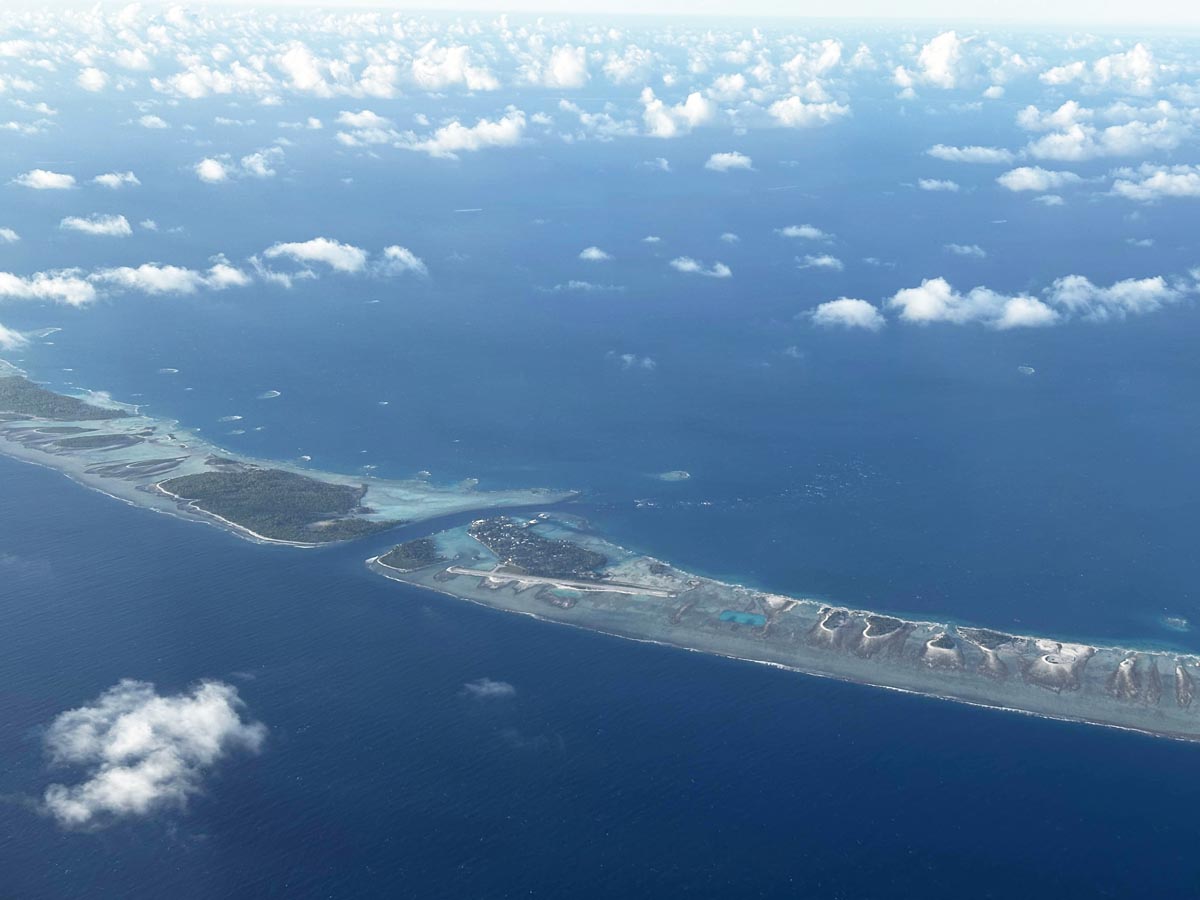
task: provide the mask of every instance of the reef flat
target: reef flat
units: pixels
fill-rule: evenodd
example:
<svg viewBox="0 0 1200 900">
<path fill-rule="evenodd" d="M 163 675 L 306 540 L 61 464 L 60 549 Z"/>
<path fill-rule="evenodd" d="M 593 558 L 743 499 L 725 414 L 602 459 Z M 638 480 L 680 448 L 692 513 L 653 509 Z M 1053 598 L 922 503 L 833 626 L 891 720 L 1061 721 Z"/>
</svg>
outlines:
<svg viewBox="0 0 1200 900">
<path fill-rule="evenodd" d="M 393 480 L 322 472 L 274 461 L 259 461 L 234 454 L 171 422 L 145 415 L 136 407 L 119 403 L 104 394 L 81 392 L 76 397 L 57 393 L 33 382 L 15 367 L 0 360 L 0 453 L 61 471 L 82 484 L 133 504 L 224 527 L 248 539 L 308 547 L 360 537 L 397 525 L 465 511 L 553 503 L 573 494 L 539 489 L 496 491 L 478 491 L 473 481 L 441 487 L 423 479 Z"/>
<path fill-rule="evenodd" d="M 614 635 L 778 666 L 805 673 L 1053 718 L 1117 727 L 1178 739 L 1200 740 L 1200 704 L 1192 705 L 1200 673 L 1200 658 L 1192 655 L 1087 644 L 944 623 L 910 620 L 815 600 L 773 594 L 688 573 L 662 561 L 627 550 L 590 532 L 582 519 L 543 512 L 533 519 L 489 518 L 423 538 L 418 548 L 406 544 L 366 562 L 373 571 L 392 579 L 500 609 Z"/>
</svg>

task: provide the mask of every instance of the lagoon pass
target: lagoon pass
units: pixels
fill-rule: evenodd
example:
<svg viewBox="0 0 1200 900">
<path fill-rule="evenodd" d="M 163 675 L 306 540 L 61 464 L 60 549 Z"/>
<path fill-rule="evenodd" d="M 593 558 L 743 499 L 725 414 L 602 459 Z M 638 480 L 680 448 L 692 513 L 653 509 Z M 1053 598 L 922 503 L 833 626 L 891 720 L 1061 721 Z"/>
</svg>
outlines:
<svg viewBox="0 0 1200 900">
<path fill-rule="evenodd" d="M 556 513 L 543 513 L 531 519 L 493 517 L 405 544 L 366 562 L 377 574 L 499 609 L 623 637 L 768 664 L 810 674 L 1035 715 L 1122 728 L 1179 739 L 1200 740 L 1200 704 L 1193 704 L 1195 685 L 1200 676 L 1200 658 L 1192 655 L 1101 646 L 1007 633 L 979 627 L 910 620 L 815 600 L 784 596 L 694 575 L 657 559 L 631 552 L 591 532 L 583 520 Z"/>
<path fill-rule="evenodd" d="M 388 578 L 494 608 L 631 639 L 768 664 L 805 673 L 1025 713 L 1129 729 L 1179 739 L 1200 740 L 1200 703 L 1193 704 L 1200 657 L 1011 634 L 985 628 L 911 620 L 811 599 L 789 597 L 702 577 L 624 548 L 592 532 L 584 520 L 555 510 L 520 519 L 501 514 L 504 509 L 556 504 L 575 494 L 541 489 L 481 492 L 471 483 L 439 487 L 421 479 L 400 481 L 333 474 L 278 462 L 253 460 L 232 454 L 173 423 L 147 416 L 102 394 L 63 395 L 41 387 L 16 368 L 0 360 L 0 453 L 64 472 L 75 481 L 132 504 L 221 527 L 251 541 L 309 547 L 362 537 L 399 525 L 472 510 L 484 511 L 485 518 L 400 545 L 366 562 L 373 571 Z"/>
</svg>

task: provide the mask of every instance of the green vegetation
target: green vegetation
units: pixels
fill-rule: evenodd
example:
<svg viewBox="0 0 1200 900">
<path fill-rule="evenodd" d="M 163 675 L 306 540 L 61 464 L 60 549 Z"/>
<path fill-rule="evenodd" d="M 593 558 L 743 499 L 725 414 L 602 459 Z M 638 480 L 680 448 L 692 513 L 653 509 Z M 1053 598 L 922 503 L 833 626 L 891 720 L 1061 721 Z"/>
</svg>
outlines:
<svg viewBox="0 0 1200 900">
<path fill-rule="evenodd" d="M 45 389 L 22 376 L 2 376 L 0 380 L 0 412 L 14 414 L 18 417 L 37 417 L 65 421 L 82 421 L 114 419 L 128 417 L 128 413 L 122 410 L 100 408 L 74 398 L 64 396 Z"/>
<path fill-rule="evenodd" d="M 402 571 L 412 571 L 442 562 L 447 559 L 439 553 L 436 542 L 429 538 L 421 538 L 398 545 L 386 554 L 380 557 L 378 561 L 387 566 Z"/>
<path fill-rule="evenodd" d="M 277 540 L 318 543 L 348 540 L 390 528 L 399 523 L 370 521 L 352 516 L 363 511 L 360 504 L 366 490 L 365 486 L 355 487 L 330 483 L 283 470 L 244 466 L 240 468 L 177 477 L 160 483 L 164 489 L 192 502 L 196 507 L 215 514 L 265 537 Z"/>
<path fill-rule="evenodd" d="M 85 434 L 74 437 L 66 437 L 59 439 L 55 442 L 60 448 L 75 450 L 102 449 L 118 449 L 133 446 L 142 442 L 142 438 L 133 435 L 123 434 Z"/>
<path fill-rule="evenodd" d="M 584 548 L 570 541 L 548 539 L 536 534 L 528 525 L 504 517 L 477 521 L 468 528 L 471 536 L 482 543 L 504 563 L 518 566 L 526 572 L 540 577 L 582 579 L 597 578 L 596 571 L 608 562 L 604 555 Z"/>
</svg>

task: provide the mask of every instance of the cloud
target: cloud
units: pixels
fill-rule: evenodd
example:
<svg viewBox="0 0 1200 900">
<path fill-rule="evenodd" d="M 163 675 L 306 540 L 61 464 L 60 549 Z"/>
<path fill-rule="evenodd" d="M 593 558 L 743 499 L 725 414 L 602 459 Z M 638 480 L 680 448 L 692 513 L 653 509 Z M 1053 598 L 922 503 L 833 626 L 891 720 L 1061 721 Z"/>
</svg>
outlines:
<svg viewBox="0 0 1200 900">
<path fill-rule="evenodd" d="M 1090 125 L 1075 124 L 1063 131 L 1051 133 L 1029 144 L 1026 149 L 1029 154 L 1038 159 L 1069 160 L 1074 161 L 1113 156 L 1136 156 L 1151 152 L 1174 150 L 1190 132 L 1183 126 L 1164 118 L 1155 122 L 1133 121 L 1100 129 Z"/>
<path fill-rule="evenodd" d="M 0 243 L 14 243 L 20 240 L 20 235 L 13 229 L 5 227 L 0 227 Z"/>
<path fill-rule="evenodd" d="M 858 328 L 874 331 L 880 330 L 885 325 L 885 318 L 875 306 L 865 300 L 842 297 L 834 300 L 821 303 L 811 314 L 812 323 L 825 327 Z"/>
<path fill-rule="evenodd" d="M 669 173 L 671 170 L 670 162 L 665 158 L 661 157 L 656 157 L 655 159 L 641 163 L 642 167 Z"/>
<path fill-rule="evenodd" d="M 959 184 L 951 180 L 931 179 L 923 178 L 918 180 L 918 186 L 920 190 L 936 192 L 958 192 L 960 188 Z"/>
<path fill-rule="evenodd" d="M 58 190 L 74 188 L 76 182 L 74 176 L 41 169 L 33 169 L 14 178 L 12 183 L 17 185 L 39 190 Z"/>
<path fill-rule="evenodd" d="M 888 307 L 900 310 L 900 317 L 907 321 L 922 324 L 938 322 L 957 324 L 978 323 L 1000 330 L 1018 327 L 1034 327 L 1054 324 L 1060 315 L 1040 300 L 1027 295 L 1007 296 L 983 287 L 977 287 L 965 294 L 955 291 L 945 278 L 925 279 L 919 287 L 900 290 L 888 302 Z"/>
<path fill-rule="evenodd" d="M 950 146 L 942 144 L 936 144 L 926 151 L 927 155 L 944 161 L 985 164 L 1008 164 L 1014 159 L 1014 154 L 1006 149 L 974 145 L 968 146 Z"/>
<path fill-rule="evenodd" d="M 393 121 L 370 110 L 365 109 L 356 113 L 342 110 L 337 117 L 337 123 L 347 127 L 350 131 L 339 131 L 336 136 L 337 141 L 346 146 L 355 147 L 393 143 L 404 138 L 394 128 Z"/>
<path fill-rule="evenodd" d="M 44 810 L 64 828 L 95 828 L 125 817 L 146 816 L 164 809 L 185 807 L 188 799 L 201 791 L 206 772 L 235 750 L 258 752 L 266 739 L 266 727 L 243 717 L 243 705 L 234 686 L 207 680 L 189 691 L 174 695 L 160 696 L 152 684 L 125 679 L 98 697 L 91 705 L 61 713 L 48 727 L 43 742 L 53 765 L 83 767 L 87 777 L 75 785 L 51 784 L 43 795 Z"/>
<path fill-rule="evenodd" d="M 711 154 L 705 165 L 706 169 L 723 173 L 733 170 L 753 170 L 752 158 L 736 151 L 732 152 L 721 152 Z"/>
<path fill-rule="evenodd" d="M 826 269 L 837 271 L 841 271 L 845 268 L 843 262 L 839 259 L 829 254 L 823 254 L 819 255 L 807 255 L 796 261 L 801 269 L 813 268 Z"/>
<path fill-rule="evenodd" d="M 77 84 L 83 89 L 90 92 L 98 92 L 104 89 L 108 83 L 109 77 L 106 73 L 99 69 L 94 67 L 89 67 L 82 70 L 77 79 Z"/>
<path fill-rule="evenodd" d="M 803 224 L 799 225 L 789 225 L 775 231 L 783 237 L 822 241 L 829 240 L 833 237 L 818 228 L 809 224 Z"/>
<path fill-rule="evenodd" d="M 1085 61 L 1078 61 L 1054 67 L 1042 73 L 1038 78 L 1045 84 L 1052 86 L 1062 86 L 1076 82 L 1103 87 L 1113 85 L 1133 93 L 1148 93 L 1153 89 L 1160 69 L 1151 52 L 1145 45 L 1139 42 L 1128 51 L 1109 55 L 1095 61 L 1089 66 Z"/>
<path fill-rule="evenodd" d="M 624 286 L 612 284 L 601 284 L 580 280 L 571 280 L 564 283 L 559 283 L 550 288 L 544 290 L 551 292 L 584 292 L 588 293 L 609 292 L 620 292 L 626 290 Z"/>
<path fill-rule="evenodd" d="M 917 60 L 922 78 L 925 82 L 947 89 L 956 87 L 960 78 L 959 65 L 962 58 L 965 42 L 958 37 L 955 31 L 948 31 L 938 35 L 922 47 Z"/>
<path fill-rule="evenodd" d="M 955 31 L 947 31 L 938 35 L 922 46 L 917 56 L 915 71 L 899 65 L 893 72 L 893 82 L 902 89 L 902 97 L 913 97 L 913 88 L 918 82 L 943 89 L 954 89 L 965 79 L 964 52 L 967 40 L 960 39 Z"/>
<path fill-rule="evenodd" d="M 732 244 L 740 242 L 740 237 L 736 233 L 730 232 L 725 232 L 720 235 L 719 239 L 723 242 Z"/>
<path fill-rule="evenodd" d="M 986 258 L 987 254 L 985 250 L 978 245 L 974 244 L 967 245 L 955 243 L 950 243 L 943 246 L 945 250 L 955 255 L 981 259 Z"/>
<path fill-rule="evenodd" d="M 263 251 L 263 256 L 269 259 L 287 257 L 302 263 L 318 262 L 326 264 L 336 271 L 351 273 L 361 272 L 367 265 L 368 253 L 361 248 L 324 237 L 318 237 L 304 242 L 277 243 Z"/>
<path fill-rule="evenodd" d="M 64 230 L 71 230 L 94 236 L 109 236 L 124 237 L 132 234 L 132 229 L 126 218 L 122 215 L 108 215 L 94 214 L 85 218 L 79 217 L 66 217 L 61 220 L 59 227 Z"/>
<path fill-rule="evenodd" d="M 474 681 L 466 683 L 463 687 L 463 694 L 477 700 L 507 699 L 514 697 L 517 692 L 515 686 L 507 682 L 484 677 Z"/>
<path fill-rule="evenodd" d="M 611 255 L 600 248 L 596 246 L 589 246 L 579 253 L 580 260 L 595 261 L 607 261 L 612 259 Z"/>
<path fill-rule="evenodd" d="M 654 371 L 657 367 L 657 362 L 652 358 L 648 356 L 641 356 L 631 353 L 625 353 L 618 355 L 611 351 L 606 355 L 610 358 L 615 358 L 623 370 L 627 370 L 638 369 L 646 371 Z"/>
<path fill-rule="evenodd" d="M 647 86 L 642 92 L 640 97 L 643 107 L 643 124 L 647 133 L 658 138 L 672 138 L 686 134 L 698 126 L 711 122 L 716 117 L 717 107 L 714 102 L 706 98 L 699 92 L 690 93 L 683 103 L 669 106 L 655 96 L 654 91 Z"/>
<path fill-rule="evenodd" d="M 462 85 L 473 91 L 491 91 L 499 88 L 499 81 L 485 66 L 473 66 L 470 46 L 462 45 L 441 47 L 435 38 L 422 46 L 416 53 L 411 64 L 411 72 L 414 80 L 421 88 L 431 91 L 440 91 L 452 85 Z"/>
<path fill-rule="evenodd" d="M 145 128 L 154 130 L 157 129 L 166 129 L 170 127 L 168 123 L 160 117 L 152 114 L 147 114 L 142 116 L 138 120 L 138 124 Z"/>
<path fill-rule="evenodd" d="M 97 284 L 114 286 L 126 290 L 132 290 L 151 295 L 178 294 L 191 294 L 202 288 L 221 290 L 231 287 L 241 287 L 250 284 L 251 279 L 245 272 L 232 266 L 222 258 L 218 259 L 206 273 L 180 266 L 146 263 L 136 267 L 118 267 L 102 269 L 89 276 L 89 280 Z"/>
<path fill-rule="evenodd" d="M 1166 198 L 1200 198 L 1200 166 L 1189 165 L 1159 166 L 1145 164 L 1136 169 L 1118 169 L 1113 174 L 1116 178 L 1112 187 L 1112 194 L 1140 202 L 1152 202 Z"/>
<path fill-rule="evenodd" d="M 138 186 L 142 183 L 131 170 L 124 172 L 112 172 L 99 175 L 93 178 L 92 181 L 97 184 L 112 189 L 117 189 L 126 186 Z"/>
<path fill-rule="evenodd" d="M 769 106 L 767 112 L 780 126 L 798 128 L 822 126 L 849 115 L 850 107 L 834 102 L 809 103 L 804 101 L 798 96 L 794 95 L 774 102 Z"/>
<path fill-rule="evenodd" d="M 283 150 L 279 147 L 270 147 L 245 155 L 236 164 L 226 155 L 215 158 L 206 158 L 192 168 L 201 180 L 209 184 L 223 183 L 235 177 L 264 178 L 274 177 L 277 173 L 273 166 L 283 159 Z"/>
<path fill-rule="evenodd" d="M 400 148 L 429 154 L 434 157 L 456 159 L 460 152 L 473 152 L 489 147 L 513 146 L 520 142 L 526 126 L 525 114 L 521 110 L 511 109 L 499 120 L 479 119 L 474 126 L 465 126 L 457 119 L 435 130 L 434 134 L 420 139 L 413 133 L 406 134 L 396 145 Z"/>
<path fill-rule="evenodd" d="M 1139 279 L 1125 279 L 1107 287 L 1097 286 L 1084 276 L 1070 275 L 1056 280 L 1048 291 L 1050 301 L 1073 314 L 1092 321 L 1102 321 L 1153 312 L 1181 297 L 1181 292 L 1167 284 L 1162 276 Z"/>
<path fill-rule="evenodd" d="M 229 180 L 229 172 L 225 164 L 215 158 L 205 158 L 194 166 L 195 173 L 201 180 L 207 183 L 220 183 Z"/>
<path fill-rule="evenodd" d="M 1066 129 L 1083 122 L 1088 122 L 1094 118 L 1094 110 L 1082 107 L 1076 100 L 1068 100 L 1051 112 L 1044 112 L 1032 104 L 1025 107 L 1017 113 L 1016 122 L 1022 128 L 1028 131 L 1050 131 Z"/>
<path fill-rule="evenodd" d="M 1047 170 L 1037 166 L 1015 168 L 999 176 L 996 180 L 1002 187 L 1015 192 L 1026 191 L 1043 192 L 1056 189 L 1083 180 L 1073 172 Z"/>
<path fill-rule="evenodd" d="M 36 300 L 57 302 L 74 306 L 81 306 L 96 300 L 97 293 L 93 285 L 79 274 L 79 270 L 61 270 L 39 273 L 26 277 L 0 271 L 0 300 Z"/>
<path fill-rule="evenodd" d="M 556 46 L 552 51 L 549 60 L 542 71 L 541 82 L 546 87 L 566 89 L 574 89 L 583 87 L 589 79 L 586 48 L 578 46 Z"/>
<path fill-rule="evenodd" d="M 383 260 L 379 268 L 381 274 L 394 275 L 410 272 L 423 276 L 428 276 L 428 269 L 423 260 L 407 248 L 399 245 L 392 245 L 384 248 L 383 253 Z"/>
<path fill-rule="evenodd" d="M 0 350 L 10 351 L 18 349 L 24 346 L 28 343 L 28 339 L 21 333 L 6 327 L 0 323 Z M 4 559 L 1 554 L 0 559 Z"/>
<path fill-rule="evenodd" d="M 731 268 L 720 262 L 716 262 L 710 267 L 706 267 L 701 263 L 693 258 L 684 256 L 673 259 L 669 262 L 670 266 L 680 272 L 691 274 L 696 274 L 716 278 L 728 278 L 732 276 Z"/>
</svg>

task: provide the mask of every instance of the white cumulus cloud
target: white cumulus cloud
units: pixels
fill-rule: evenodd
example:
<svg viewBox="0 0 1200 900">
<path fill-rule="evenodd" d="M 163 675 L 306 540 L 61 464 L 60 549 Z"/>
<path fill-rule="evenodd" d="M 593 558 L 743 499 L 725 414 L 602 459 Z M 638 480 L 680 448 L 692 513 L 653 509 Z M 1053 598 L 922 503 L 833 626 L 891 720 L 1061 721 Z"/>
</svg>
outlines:
<svg viewBox="0 0 1200 900">
<path fill-rule="evenodd" d="M 219 183 L 229 180 L 229 171 L 224 163 L 214 158 L 205 158 L 194 166 L 195 173 L 201 180 L 207 183 Z"/>
<path fill-rule="evenodd" d="M 590 246 L 583 249 L 579 254 L 579 259 L 590 261 L 607 261 L 612 259 L 611 255 L 597 246 Z"/>
<path fill-rule="evenodd" d="M 1113 173 L 1115 178 L 1111 192 L 1119 196 L 1141 202 L 1151 202 L 1166 198 L 1200 198 L 1200 166 L 1189 165 L 1159 166 L 1146 164 L 1134 169 L 1120 169 Z"/>
<path fill-rule="evenodd" d="M 826 327 L 856 328 L 877 331 L 885 325 L 885 318 L 874 305 L 865 300 L 843 297 L 822 303 L 810 314 L 814 324 Z"/>
<path fill-rule="evenodd" d="M 69 189 L 75 186 L 76 182 L 74 176 L 42 169 L 33 169 L 14 178 L 12 183 L 21 186 L 39 190 L 58 190 Z"/>
<path fill-rule="evenodd" d="M 406 134 L 397 144 L 400 148 L 427 153 L 434 157 L 455 159 L 461 152 L 473 152 L 489 147 L 513 146 L 520 142 L 526 126 L 526 117 L 522 111 L 513 109 L 497 120 L 481 118 L 472 126 L 465 126 L 458 119 L 436 129 L 432 135 L 422 138 L 412 133 Z"/>
<path fill-rule="evenodd" d="M 83 768 L 85 776 L 78 784 L 50 784 L 43 796 L 44 809 L 64 828 L 88 828 L 102 826 L 122 817 L 145 816 L 164 809 L 185 807 L 187 800 L 201 790 L 205 774 L 232 751 L 258 752 L 266 739 L 265 726 L 243 718 L 243 705 L 234 686 L 209 680 L 184 693 L 162 696 L 147 682 L 123 680 L 88 705 L 62 713 L 48 727 L 43 741 L 53 764 Z"/>
<path fill-rule="evenodd" d="M 78 270 L 61 270 L 39 273 L 26 277 L 7 272 L 0 272 L 0 300 L 35 300 L 57 302 L 75 306 L 82 306 L 95 300 L 98 295 L 93 285 L 82 276 Z"/>
<path fill-rule="evenodd" d="M 960 186 L 958 183 L 951 180 L 922 178 L 918 180 L 918 188 L 923 191 L 940 192 L 959 192 Z"/>
<path fill-rule="evenodd" d="M 849 115 L 851 110 L 848 106 L 834 102 L 806 102 L 798 96 L 793 95 L 774 102 L 768 108 L 768 113 L 780 126 L 798 128 L 822 126 Z"/>
<path fill-rule="evenodd" d="M 262 253 L 268 259 L 286 257 L 302 263 L 320 262 L 329 266 L 334 270 L 349 273 L 361 272 L 366 266 L 368 258 L 367 252 L 359 247 L 324 237 L 319 237 L 303 242 L 283 242 L 274 244 Z"/>
<path fill-rule="evenodd" d="M 18 349 L 24 346 L 28 343 L 28 339 L 21 333 L 0 324 L 0 350 L 10 351 Z"/>
<path fill-rule="evenodd" d="M 1006 149 L 975 145 L 963 146 L 951 146 L 943 144 L 936 144 L 925 151 L 929 156 L 946 161 L 957 162 L 987 164 L 1008 164 L 1014 159 L 1014 154 Z"/>
<path fill-rule="evenodd" d="M 689 274 L 696 274 L 716 278 L 728 278 L 732 276 L 732 271 L 728 266 L 720 262 L 716 262 L 711 266 L 707 267 L 696 259 L 689 257 L 683 256 L 672 259 L 668 264 L 678 271 Z"/>
<path fill-rule="evenodd" d="M 137 186 L 142 183 L 131 170 L 124 172 L 114 172 L 104 173 L 93 178 L 93 182 L 99 185 L 112 189 L 116 189 L 128 186 Z"/>
<path fill-rule="evenodd" d="M 988 327 L 1003 330 L 1018 327 L 1035 327 L 1055 324 L 1059 317 L 1057 312 L 1037 298 L 1027 295 L 1005 295 L 983 287 L 977 287 L 964 294 L 953 289 L 945 278 L 925 279 L 919 287 L 900 290 L 888 302 L 889 307 L 899 310 L 901 319 L 920 324 L 940 322 L 955 324 L 980 323 Z"/>
<path fill-rule="evenodd" d="M 250 283 L 250 277 L 221 258 L 206 272 L 179 266 L 147 263 L 134 267 L 126 266 L 100 269 L 88 277 L 93 283 L 154 295 L 179 294 L 191 294 L 202 288 L 214 290 L 245 286 Z"/>
<path fill-rule="evenodd" d="M 724 172 L 735 170 L 753 170 L 752 158 L 737 151 L 712 153 L 705 164 L 705 168 L 713 171 Z"/>
<path fill-rule="evenodd" d="M 694 128 L 709 123 L 716 117 L 717 105 L 698 91 L 689 94 L 683 103 L 669 106 L 656 96 L 651 88 L 645 87 L 640 95 L 643 108 L 643 124 L 647 133 L 658 138 L 674 138 L 688 133 Z"/>
<path fill-rule="evenodd" d="M 820 229 L 810 224 L 801 224 L 799 225 L 790 225 L 776 230 L 780 235 L 785 237 L 792 238 L 823 241 L 831 239 L 832 236 Z"/>
<path fill-rule="evenodd" d="M 380 266 L 380 273 L 388 275 L 397 275 L 406 272 L 411 272 L 423 276 L 428 275 L 428 269 L 423 260 L 406 247 L 399 245 L 392 245 L 384 248 L 383 253 L 383 260 Z"/>
<path fill-rule="evenodd" d="M 1026 166 L 1013 169 L 999 176 L 996 180 L 1002 187 L 1015 192 L 1025 191 L 1044 192 L 1058 189 L 1066 185 L 1079 182 L 1081 178 L 1073 172 L 1047 170 L 1040 167 L 1030 167 Z"/>
<path fill-rule="evenodd" d="M 1156 311 L 1165 305 L 1181 298 L 1181 291 L 1170 286 L 1162 276 L 1119 281 L 1107 287 L 1097 286 L 1084 276 L 1070 275 L 1056 280 L 1047 293 L 1050 301 L 1071 313 L 1093 321 L 1101 321 Z"/>
<path fill-rule="evenodd" d="M 76 231 L 85 234 L 97 236 L 113 236 L 120 237 L 132 235 L 132 229 L 127 219 L 122 215 L 110 215 L 94 214 L 87 217 L 65 217 L 60 222 L 59 229 Z"/>
<path fill-rule="evenodd" d="M 797 260 L 798 267 L 806 269 L 810 268 L 825 269 L 836 271 L 843 271 L 844 265 L 840 259 L 829 254 L 820 254 L 818 255 L 807 255 Z"/>
</svg>

